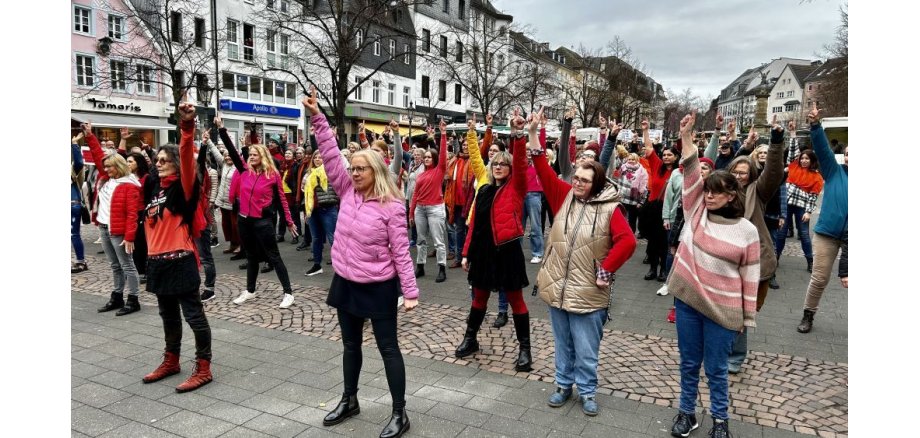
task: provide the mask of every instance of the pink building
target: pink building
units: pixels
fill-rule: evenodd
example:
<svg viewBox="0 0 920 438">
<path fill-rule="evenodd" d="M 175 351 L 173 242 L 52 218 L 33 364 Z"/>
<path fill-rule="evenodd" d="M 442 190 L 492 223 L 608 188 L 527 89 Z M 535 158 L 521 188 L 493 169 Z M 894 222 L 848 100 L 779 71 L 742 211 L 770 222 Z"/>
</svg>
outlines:
<svg viewBox="0 0 920 438">
<path fill-rule="evenodd" d="M 134 133 L 128 144 L 129 149 L 142 141 L 155 147 L 166 142 L 167 132 L 175 128 L 166 121 L 172 110 L 166 102 L 160 74 L 152 65 L 129 59 L 127 55 L 136 50 L 148 51 L 156 46 L 134 16 L 134 11 L 122 0 L 108 0 L 105 4 L 91 0 L 72 0 L 71 13 L 72 51 L 71 55 L 72 75 L 71 91 L 72 95 L 72 129 L 78 129 L 80 122 L 91 121 L 97 137 L 119 143 L 120 127 L 128 127 Z"/>
</svg>

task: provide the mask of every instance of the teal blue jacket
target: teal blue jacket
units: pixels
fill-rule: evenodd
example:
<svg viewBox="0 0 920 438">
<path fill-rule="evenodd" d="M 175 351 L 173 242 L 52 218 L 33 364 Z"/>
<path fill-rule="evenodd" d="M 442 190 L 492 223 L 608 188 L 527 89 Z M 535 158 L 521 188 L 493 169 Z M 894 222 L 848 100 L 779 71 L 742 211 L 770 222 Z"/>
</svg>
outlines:
<svg viewBox="0 0 920 438">
<path fill-rule="evenodd" d="M 817 157 L 824 183 L 824 192 L 822 205 L 819 218 L 814 229 L 815 233 L 840 240 L 846 239 L 848 228 L 848 173 L 846 168 L 837 163 L 834 152 L 830 148 L 827 138 L 822 126 L 818 123 L 811 125 L 810 133 L 813 150 Z"/>
</svg>

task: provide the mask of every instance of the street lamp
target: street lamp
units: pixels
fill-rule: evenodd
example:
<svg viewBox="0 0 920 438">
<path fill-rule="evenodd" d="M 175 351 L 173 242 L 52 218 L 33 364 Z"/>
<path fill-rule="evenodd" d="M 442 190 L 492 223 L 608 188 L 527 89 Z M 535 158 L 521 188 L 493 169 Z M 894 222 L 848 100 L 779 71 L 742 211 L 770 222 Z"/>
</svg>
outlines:
<svg viewBox="0 0 920 438">
<path fill-rule="evenodd" d="M 409 103 L 408 111 L 409 119 L 409 142 L 410 148 L 411 148 L 413 144 L 412 135 L 413 119 L 413 115 L 415 108 L 414 101 L 413 101 Z"/>
<path fill-rule="evenodd" d="M 205 108 L 206 128 L 212 140 L 216 143 L 217 139 L 218 139 L 216 131 L 212 132 L 213 126 L 213 120 L 210 113 L 209 105 L 215 89 L 205 84 L 199 84 L 197 88 L 198 97 L 202 102 Z"/>
</svg>

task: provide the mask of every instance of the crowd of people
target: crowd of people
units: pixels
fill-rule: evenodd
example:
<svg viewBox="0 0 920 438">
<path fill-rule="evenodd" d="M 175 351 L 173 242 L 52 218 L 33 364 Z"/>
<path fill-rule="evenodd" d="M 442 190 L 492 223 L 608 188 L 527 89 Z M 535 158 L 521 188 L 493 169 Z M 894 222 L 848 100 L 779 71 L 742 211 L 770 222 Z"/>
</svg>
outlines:
<svg viewBox="0 0 920 438">
<path fill-rule="evenodd" d="M 356 143 L 340 144 L 312 92 L 302 101 L 310 116 L 310 140 L 301 145 L 276 140 L 264 146 L 255 134 L 233 141 L 219 116 L 213 121 L 219 138 L 196 132 L 194 106 L 185 100 L 179 107 L 179 145 L 126 147 L 131 132 L 123 128 L 119 146 L 98 140 L 87 122 L 72 139 L 72 274 L 89 270 L 79 226 L 97 225 L 114 284 L 107 302 L 97 310 L 123 316 L 139 311 L 139 285 L 156 296 L 165 336 L 164 362 L 141 380 L 150 384 L 180 372 L 181 313 L 195 335 L 195 372 L 175 389 L 184 393 L 211 382 L 211 335 L 203 303 L 215 299 L 216 272 L 211 248 L 218 246 L 217 221 L 231 259 L 245 260 L 246 288 L 231 302 L 240 306 L 257 296 L 257 274 L 274 270 L 282 287 L 281 309 L 295 304 L 288 267 L 302 264 L 283 259 L 279 247 L 288 231 L 298 251 L 310 250 L 305 275 L 316 276 L 332 265 L 327 303 L 336 310 L 342 334 L 344 391 L 340 402 L 322 421 L 329 427 L 360 413 L 357 391 L 362 359 L 363 326 L 370 320 L 386 373 L 394 411 L 380 437 L 400 437 L 410 426 L 405 397 L 405 368 L 398 342 L 398 308 L 415 309 L 428 257 L 437 261 L 436 284 L 446 280 L 451 269 L 462 268 L 470 287 L 471 299 L 464 335 L 454 354 L 461 359 L 481 352 L 477 338 L 493 291 L 500 297 L 496 328 L 509 323 L 508 305 L 520 352 L 512 365 L 519 373 L 532 371 L 530 315 L 522 293 L 529 285 L 549 309 L 554 344 L 555 388 L 546 403 L 561 407 L 575 394 L 585 416 L 597 415 L 598 360 L 604 326 L 611 317 L 611 292 L 619 269 L 634 255 L 639 239 L 646 239 L 644 280 L 662 282 L 657 294 L 674 296 L 669 321 L 676 323 L 680 362 L 681 395 L 671 434 L 685 438 L 699 426 L 696 409 L 700 367 L 704 367 L 710 390 L 711 436 L 728 437 L 728 373 L 740 373 L 747 353 L 747 338 L 770 288 L 779 289 L 777 264 L 792 224 L 798 230 L 810 278 L 798 332 L 808 333 L 840 251 L 839 277 L 847 287 L 847 164 L 839 165 L 820 125 L 820 110 L 814 106 L 808 114 L 810 147 L 795 140 L 795 123 L 783 126 L 775 120 L 764 143 L 753 129 L 743 141 L 737 140 L 735 124 L 716 114 L 716 131 L 707 143 L 695 134 L 696 112 L 687 115 L 680 123 L 680 137 L 674 144 L 654 144 L 644 119 L 630 142 L 619 135 L 625 127 L 601 116 L 598 137 L 578 145 L 573 110 L 565 114 L 559 139 L 548 141 L 542 108 L 524 117 L 517 109 L 509 118 L 510 136 L 500 139 L 493 130 L 491 114 L 486 116 L 483 136 L 473 116 L 464 136 L 450 136 L 443 121 L 419 137 L 403 138 L 395 121 L 379 136 L 360 128 Z M 524 241 L 529 239 L 530 263 L 541 266 L 533 283 L 528 277 Z M 817 223 L 810 227 L 820 193 L 824 200 Z M 92 163 L 84 161 L 80 143 L 88 145 Z M 323 263 L 326 243 L 332 259 Z"/>
</svg>

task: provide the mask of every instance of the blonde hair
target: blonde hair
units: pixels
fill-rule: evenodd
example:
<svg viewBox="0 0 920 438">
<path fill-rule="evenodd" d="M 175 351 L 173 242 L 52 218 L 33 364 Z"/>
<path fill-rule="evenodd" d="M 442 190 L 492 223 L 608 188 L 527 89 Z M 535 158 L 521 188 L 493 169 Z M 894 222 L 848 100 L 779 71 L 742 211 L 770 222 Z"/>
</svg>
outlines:
<svg viewBox="0 0 920 438">
<path fill-rule="evenodd" d="M 114 178 L 120 178 L 125 176 L 129 173 L 129 169 L 126 160 L 120 154 L 115 154 L 108 157 L 104 160 L 104 164 L 108 164 L 113 166 L 116 170 L 117 176 Z"/>
<path fill-rule="evenodd" d="M 255 152 L 260 156 L 261 162 L 260 167 L 268 178 L 274 177 L 278 170 L 275 168 L 274 161 L 267 148 L 261 144 L 254 144 L 250 146 L 249 153 L 251 154 Z M 251 170 L 257 172 L 256 168 Z"/>
<path fill-rule="evenodd" d="M 556 155 L 554 150 L 552 149 L 547 149 L 546 152 L 547 159 L 550 164 L 554 164 L 556 159 Z"/>
<path fill-rule="evenodd" d="M 617 156 L 621 159 L 623 159 L 628 157 L 629 153 L 627 149 L 621 144 L 616 145 Z"/>
<path fill-rule="evenodd" d="M 503 182 L 504 183 L 509 181 L 512 176 L 513 170 L 513 158 L 512 154 L 507 151 L 498 151 L 489 162 L 489 166 L 491 167 L 492 163 L 498 162 L 505 163 L 509 165 L 509 173 Z M 490 168 L 488 175 L 489 183 L 497 187 L 497 183 L 494 176 L 494 170 Z"/>
<path fill-rule="evenodd" d="M 627 162 L 629 160 L 635 159 L 638 163 L 640 160 L 640 158 L 638 154 L 634 153 L 629 153 L 627 157 L 626 158 Z"/>
<path fill-rule="evenodd" d="M 391 201 L 404 201 L 405 199 L 403 194 L 396 184 L 385 163 L 378 153 L 368 149 L 360 150 L 351 155 L 351 161 L 359 157 L 364 159 L 369 165 L 373 173 L 374 180 L 369 198 L 378 198 L 382 204 Z"/>
</svg>

